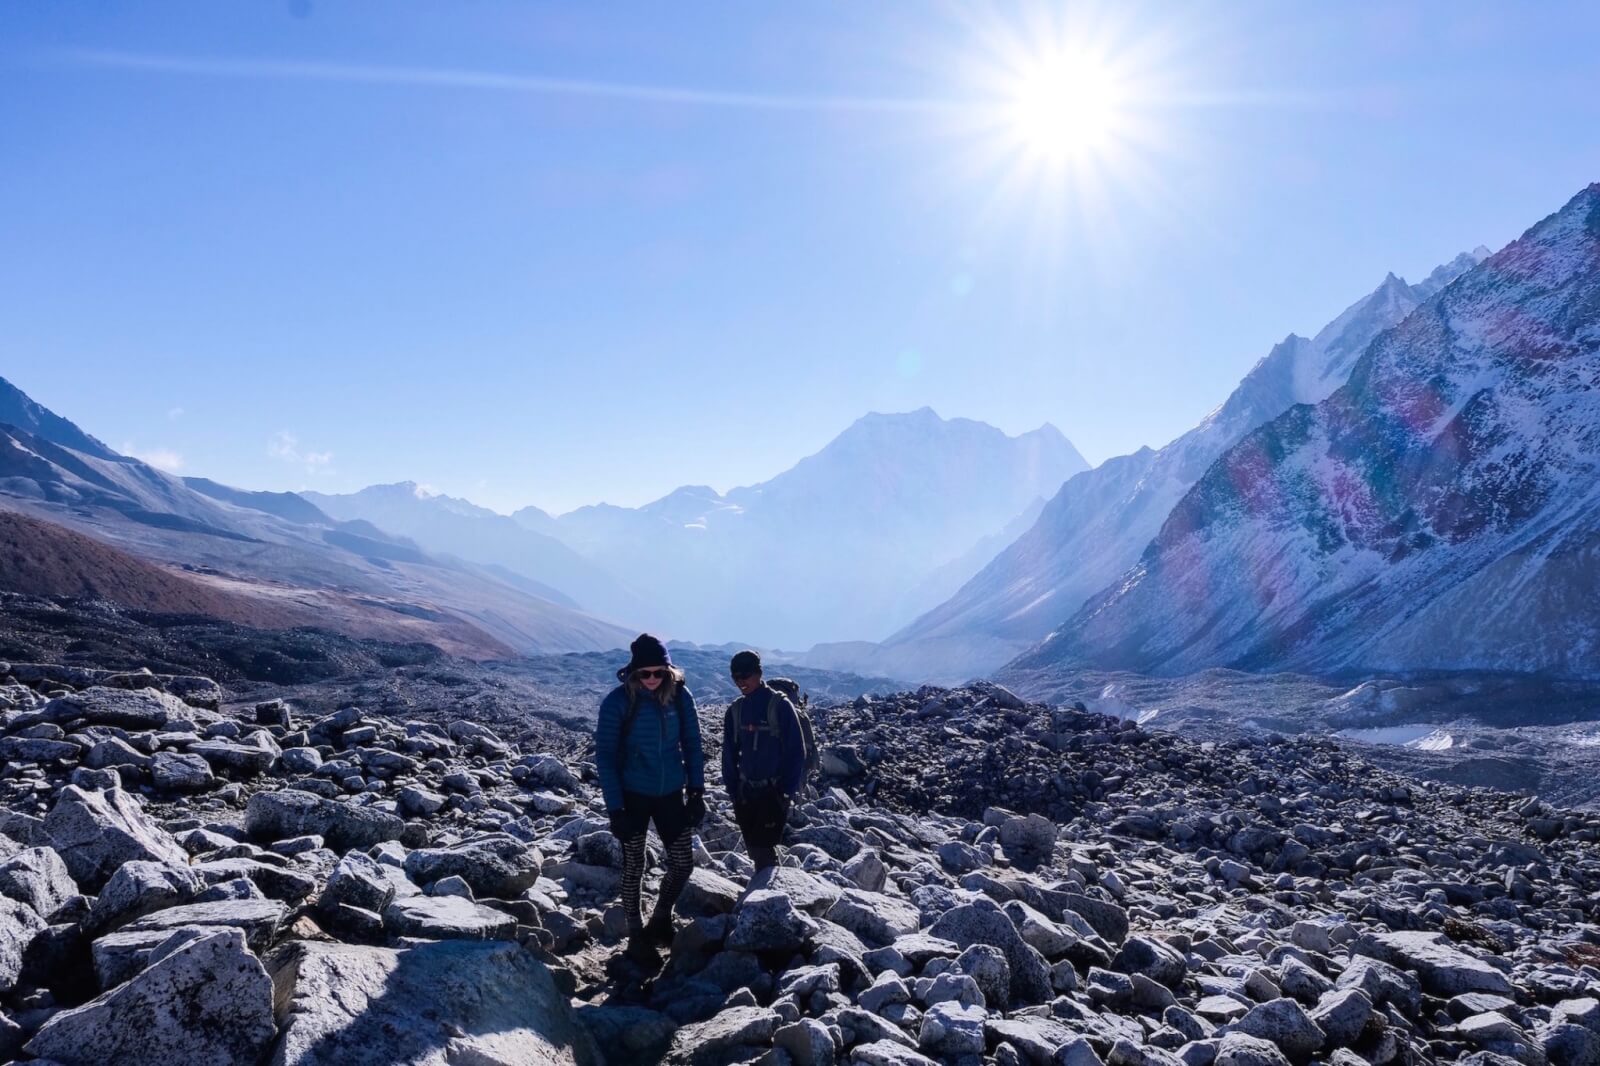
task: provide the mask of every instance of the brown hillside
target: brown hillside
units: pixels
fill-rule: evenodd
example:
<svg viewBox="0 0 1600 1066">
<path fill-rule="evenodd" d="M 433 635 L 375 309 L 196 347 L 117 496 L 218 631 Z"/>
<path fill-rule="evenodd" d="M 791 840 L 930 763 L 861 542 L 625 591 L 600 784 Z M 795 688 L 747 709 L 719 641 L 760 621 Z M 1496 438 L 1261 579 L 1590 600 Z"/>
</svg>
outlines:
<svg viewBox="0 0 1600 1066">
<path fill-rule="evenodd" d="M 443 612 L 421 610 L 411 605 L 354 598 L 333 590 L 260 585 L 220 577 L 205 579 L 179 574 L 133 556 L 110 544 L 27 514 L 0 509 L 0 589 L 29 595 L 103 599 L 129 608 L 164 614 L 193 614 L 263 629 L 312 626 L 360 638 L 430 642 L 451 653 L 478 658 L 498 658 L 513 655 L 508 647 L 462 619 Z"/>
</svg>

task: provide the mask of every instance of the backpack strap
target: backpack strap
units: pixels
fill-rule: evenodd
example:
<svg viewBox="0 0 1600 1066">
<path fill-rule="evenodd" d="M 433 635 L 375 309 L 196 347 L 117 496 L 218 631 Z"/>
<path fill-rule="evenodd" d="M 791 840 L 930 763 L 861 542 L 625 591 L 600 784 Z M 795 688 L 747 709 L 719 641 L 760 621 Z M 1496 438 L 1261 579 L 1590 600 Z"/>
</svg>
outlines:
<svg viewBox="0 0 1600 1066">
<path fill-rule="evenodd" d="M 639 712 L 639 702 L 635 693 L 630 690 L 626 690 L 628 695 L 627 707 L 619 727 L 617 754 L 617 763 L 619 778 L 624 770 L 628 756 L 627 741 L 638 716 Z"/>
</svg>

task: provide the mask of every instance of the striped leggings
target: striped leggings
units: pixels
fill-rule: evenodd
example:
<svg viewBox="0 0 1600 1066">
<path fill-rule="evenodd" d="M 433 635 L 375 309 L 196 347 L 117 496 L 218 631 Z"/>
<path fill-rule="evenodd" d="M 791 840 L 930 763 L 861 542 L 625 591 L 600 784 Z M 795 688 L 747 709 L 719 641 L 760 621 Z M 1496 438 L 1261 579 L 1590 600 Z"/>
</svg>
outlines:
<svg viewBox="0 0 1600 1066">
<path fill-rule="evenodd" d="M 652 821 L 666 849 L 666 870 L 660 888 L 652 920 L 668 921 L 673 906 L 687 883 L 693 868 L 692 835 L 681 793 L 675 792 L 660 797 L 626 792 L 624 810 L 625 832 L 621 839 L 623 850 L 622 906 L 630 935 L 642 929 L 641 891 L 646 855 L 646 835 Z"/>
<path fill-rule="evenodd" d="M 643 926 L 641 906 L 641 890 L 646 854 L 646 831 L 641 829 L 623 840 L 624 861 L 621 893 L 623 909 L 630 935 L 639 931 Z M 693 867 L 690 832 L 679 833 L 666 848 L 666 871 L 661 883 L 653 914 L 654 920 L 665 920 L 688 881 Z"/>
</svg>

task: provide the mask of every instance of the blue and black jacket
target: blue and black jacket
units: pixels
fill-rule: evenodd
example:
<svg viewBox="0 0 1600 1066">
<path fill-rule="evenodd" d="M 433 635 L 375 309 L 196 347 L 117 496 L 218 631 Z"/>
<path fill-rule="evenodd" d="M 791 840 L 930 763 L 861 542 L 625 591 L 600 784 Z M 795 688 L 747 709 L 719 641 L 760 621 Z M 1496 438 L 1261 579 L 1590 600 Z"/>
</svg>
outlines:
<svg viewBox="0 0 1600 1066">
<path fill-rule="evenodd" d="M 740 697 L 729 707 L 725 721 L 722 761 L 724 784 L 736 802 L 752 793 L 771 792 L 792 795 L 801 787 L 804 778 L 805 752 L 803 736 L 796 711 L 786 696 L 763 684 L 748 696 Z"/>
<path fill-rule="evenodd" d="M 619 734 L 630 704 L 626 685 L 618 685 L 601 703 L 595 733 L 596 761 L 607 811 L 623 810 L 625 790 L 657 798 L 685 789 L 704 789 L 704 760 L 700 730 L 693 695 L 681 685 L 672 704 L 664 706 L 652 694 L 640 692 L 635 717 L 626 739 L 626 752 L 619 751 Z"/>
</svg>

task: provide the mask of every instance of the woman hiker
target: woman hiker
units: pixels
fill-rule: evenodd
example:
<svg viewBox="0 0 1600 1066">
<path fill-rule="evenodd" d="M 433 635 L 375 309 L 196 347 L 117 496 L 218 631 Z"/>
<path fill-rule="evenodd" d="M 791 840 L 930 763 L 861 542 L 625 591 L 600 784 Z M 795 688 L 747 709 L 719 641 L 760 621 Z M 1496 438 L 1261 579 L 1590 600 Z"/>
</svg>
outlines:
<svg viewBox="0 0 1600 1066">
<path fill-rule="evenodd" d="M 642 634 L 630 645 L 630 662 L 616 672 L 620 684 L 601 702 L 595 735 L 596 761 L 611 829 L 623 847 L 622 905 L 627 925 L 629 956 L 641 962 L 656 958 L 656 947 L 670 945 L 673 935 L 672 908 L 689 879 L 693 865 L 690 830 L 704 819 L 704 758 L 694 698 L 684 684 L 685 673 L 673 665 L 664 643 L 650 634 Z M 666 868 L 652 916 L 647 924 L 642 920 L 641 889 L 646 857 L 646 832 L 652 821 L 666 852 Z"/>
<path fill-rule="evenodd" d="M 730 661 L 730 674 L 741 695 L 729 707 L 725 718 L 722 760 L 724 784 L 734 804 L 735 818 L 756 871 L 775 866 L 791 798 L 803 783 L 806 758 L 804 736 L 796 710 L 787 697 L 764 683 L 760 657 L 753 651 L 739 651 Z"/>
</svg>

